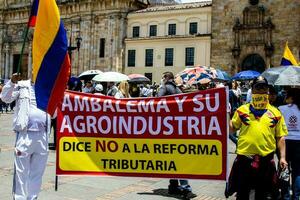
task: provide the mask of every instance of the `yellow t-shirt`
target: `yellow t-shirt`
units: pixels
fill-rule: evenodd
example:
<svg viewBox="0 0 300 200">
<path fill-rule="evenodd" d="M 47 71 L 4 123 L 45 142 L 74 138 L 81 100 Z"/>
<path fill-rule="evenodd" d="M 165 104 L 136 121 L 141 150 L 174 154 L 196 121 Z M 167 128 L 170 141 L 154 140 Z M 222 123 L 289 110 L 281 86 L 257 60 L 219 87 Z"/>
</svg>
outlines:
<svg viewBox="0 0 300 200">
<path fill-rule="evenodd" d="M 267 106 L 267 110 L 260 118 L 256 118 L 250 110 L 250 104 L 246 104 L 239 107 L 235 113 L 232 119 L 232 123 L 235 128 L 240 130 L 239 135 L 237 149 L 237 154 L 242 155 L 258 155 L 265 156 L 275 151 L 276 149 L 276 138 L 284 136 L 288 134 L 288 133 L 284 119 L 280 111 L 276 108 L 269 104 Z"/>
</svg>

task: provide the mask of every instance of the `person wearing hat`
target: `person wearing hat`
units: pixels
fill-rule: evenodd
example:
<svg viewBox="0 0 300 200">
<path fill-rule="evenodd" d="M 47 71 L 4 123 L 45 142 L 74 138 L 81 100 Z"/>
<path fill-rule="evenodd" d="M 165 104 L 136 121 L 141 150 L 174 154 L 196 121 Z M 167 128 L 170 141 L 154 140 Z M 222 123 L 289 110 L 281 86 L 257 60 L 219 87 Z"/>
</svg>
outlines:
<svg viewBox="0 0 300 200">
<path fill-rule="evenodd" d="M 38 195 L 41 189 L 42 181 L 42 177 L 44 173 L 48 157 L 48 137 L 50 129 L 50 115 L 38 108 L 37 105 L 35 93 L 35 88 L 31 81 L 32 80 L 22 80 L 22 76 L 19 74 L 13 74 L 10 80 L 5 85 L 0 95 L 3 102 L 10 103 L 16 100 L 16 107 L 13 122 L 13 129 L 16 134 L 14 153 L 13 191 L 13 200 L 34 200 L 38 198 Z"/>
<path fill-rule="evenodd" d="M 287 163 L 285 157 L 285 142 L 284 137 L 288 133 L 284 119 L 280 111 L 269 103 L 268 98 L 269 89 L 267 80 L 263 77 L 259 76 L 252 82 L 252 99 L 250 103 L 240 106 L 234 114 L 230 123 L 231 132 L 239 130 L 239 133 L 237 147 L 237 156 L 233 165 L 229 179 L 228 194 L 231 195 L 235 192 L 237 192 L 236 199 L 241 200 L 248 200 L 249 198 L 250 190 L 255 189 L 255 199 L 275 199 L 278 194 L 278 191 L 275 186 L 276 169 L 274 159 L 273 161 L 274 153 L 277 147 L 280 154 L 280 158 L 279 162 L 282 169 L 287 168 Z"/>
<path fill-rule="evenodd" d="M 99 95 L 104 95 L 102 94 L 103 90 L 103 85 L 99 83 L 97 85 L 96 83 L 94 90 L 94 94 Z"/>
</svg>

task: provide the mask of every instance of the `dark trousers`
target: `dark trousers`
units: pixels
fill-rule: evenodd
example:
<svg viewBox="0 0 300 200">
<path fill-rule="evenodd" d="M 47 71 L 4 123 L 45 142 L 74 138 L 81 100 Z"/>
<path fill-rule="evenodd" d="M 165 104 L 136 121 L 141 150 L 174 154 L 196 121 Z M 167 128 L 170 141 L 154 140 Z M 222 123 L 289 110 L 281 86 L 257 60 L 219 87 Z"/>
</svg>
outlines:
<svg viewBox="0 0 300 200">
<path fill-rule="evenodd" d="M 276 179 L 276 171 L 275 164 L 273 158 L 273 154 L 263 157 L 258 157 L 259 161 L 254 164 L 254 159 L 243 156 L 238 155 L 236 165 L 237 172 L 235 180 L 237 185 L 237 200 L 249 200 L 250 191 L 255 189 L 255 199 L 257 200 L 276 199 L 277 194 Z"/>
<path fill-rule="evenodd" d="M 290 182 L 284 182 L 281 186 L 282 199 L 287 200 L 292 199 L 293 200 L 299 200 L 300 198 L 300 140 L 286 140 L 286 159 L 289 164 L 290 169 L 291 173 L 292 183 L 292 190 L 293 194 L 292 198 L 291 198 L 290 193 Z"/>
</svg>

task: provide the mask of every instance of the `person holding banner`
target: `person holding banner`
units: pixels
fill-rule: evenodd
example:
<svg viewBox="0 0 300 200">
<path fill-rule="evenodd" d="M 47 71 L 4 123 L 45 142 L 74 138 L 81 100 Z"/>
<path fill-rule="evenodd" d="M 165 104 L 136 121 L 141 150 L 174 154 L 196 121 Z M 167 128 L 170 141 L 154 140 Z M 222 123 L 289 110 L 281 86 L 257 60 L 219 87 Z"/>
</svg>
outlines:
<svg viewBox="0 0 300 200">
<path fill-rule="evenodd" d="M 109 96 L 115 96 L 115 95 L 118 91 L 118 89 L 114 82 L 108 82 L 107 85 L 107 91 L 106 95 Z"/>
<path fill-rule="evenodd" d="M 278 192 L 276 185 L 276 168 L 273 158 L 277 146 L 280 154 L 280 166 L 283 170 L 288 166 L 285 157 L 285 141 L 284 137 L 288 133 L 284 119 L 280 111 L 276 108 L 269 104 L 268 95 L 269 90 L 267 80 L 261 76 L 260 76 L 252 82 L 252 99 L 250 103 L 240 106 L 235 113 L 230 123 L 231 132 L 239 130 L 239 136 L 237 146 L 237 156 L 233 165 L 229 179 L 229 185 L 226 192 L 230 195 L 237 191 L 237 200 L 248 200 L 251 188 L 255 190 L 255 199 L 276 199 Z"/>
<path fill-rule="evenodd" d="M 174 81 L 174 76 L 172 72 L 164 72 L 163 75 L 161 82 L 161 83 L 158 94 L 157 95 L 158 97 L 165 96 L 182 93 L 182 92 L 176 85 Z M 192 189 L 190 185 L 188 184 L 188 180 L 179 180 L 178 182 L 178 179 L 170 179 L 168 189 L 168 193 L 171 194 L 178 194 L 186 196 L 189 198 L 192 198 L 196 196 L 193 192 L 192 194 Z"/>
<path fill-rule="evenodd" d="M 9 82 L 8 80 L 1 93 L 0 97 L 4 102 L 9 103 L 16 100 L 16 106 L 13 123 L 13 130 L 15 131 L 16 135 L 14 170 L 13 190 L 14 200 L 30 200 L 37 199 L 38 194 L 39 194 L 42 182 L 42 177 L 46 166 L 48 155 L 48 132 L 50 129 L 50 118 L 47 113 L 37 108 L 35 94 L 35 90 L 30 80 L 20 81 L 20 75 L 14 74 Z"/>
<path fill-rule="evenodd" d="M 157 97 L 166 96 L 168 95 L 179 94 L 183 92 L 177 87 L 175 82 L 174 80 L 174 76 L 172 72 L 164 72 L 161 80 L 161 84 L 159 88 L 159 93 L 158 91 Z"/>
</svg>

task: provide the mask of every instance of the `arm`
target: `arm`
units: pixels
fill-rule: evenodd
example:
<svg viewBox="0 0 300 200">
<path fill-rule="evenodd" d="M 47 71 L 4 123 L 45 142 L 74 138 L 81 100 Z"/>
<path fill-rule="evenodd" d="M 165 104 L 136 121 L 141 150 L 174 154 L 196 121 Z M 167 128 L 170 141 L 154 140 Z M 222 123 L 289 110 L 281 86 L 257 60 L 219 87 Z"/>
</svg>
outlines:
<svg viewBox="0 0 300 200">
<path fill-rule="evenodd" d="M 236 132 L 237 130 L 233 125 L 233 123 L 231 119 L 229 122 L 229 133 L 232 134 Z"/>
<path fill-rule="evenodd" d="M 286 168 L 288 164 L 287 163 L 285 157 L 286 146 L 285 145 L 285 141 L 284 137 L 279 137 L 275 138 L 277 139 L 277 146 L 279 151 L 280 157 L 280 162 L 279 160 L 280 166 L 282 169 Z"/>
<path fill-rule="evenodd" d="M 19 95 L 19 93 L 16 89 L 15 91 L 15 85 L 12 81 L 8 81 L 5 86 L 4 86 L 0 95 L 0 99 L 1 98 L 3 102 L 8 103 L 10 103 L 17 99 Z"/>
<path fill-rule="evenodd" d="M 234 133 L 241 128 L 242 124 L 242 123 L 237 111 L 235 111 L 233 116 L 232 118 L 229 122 L 229 130 L 230 134 L 233 134 Z"/>
</svg>

